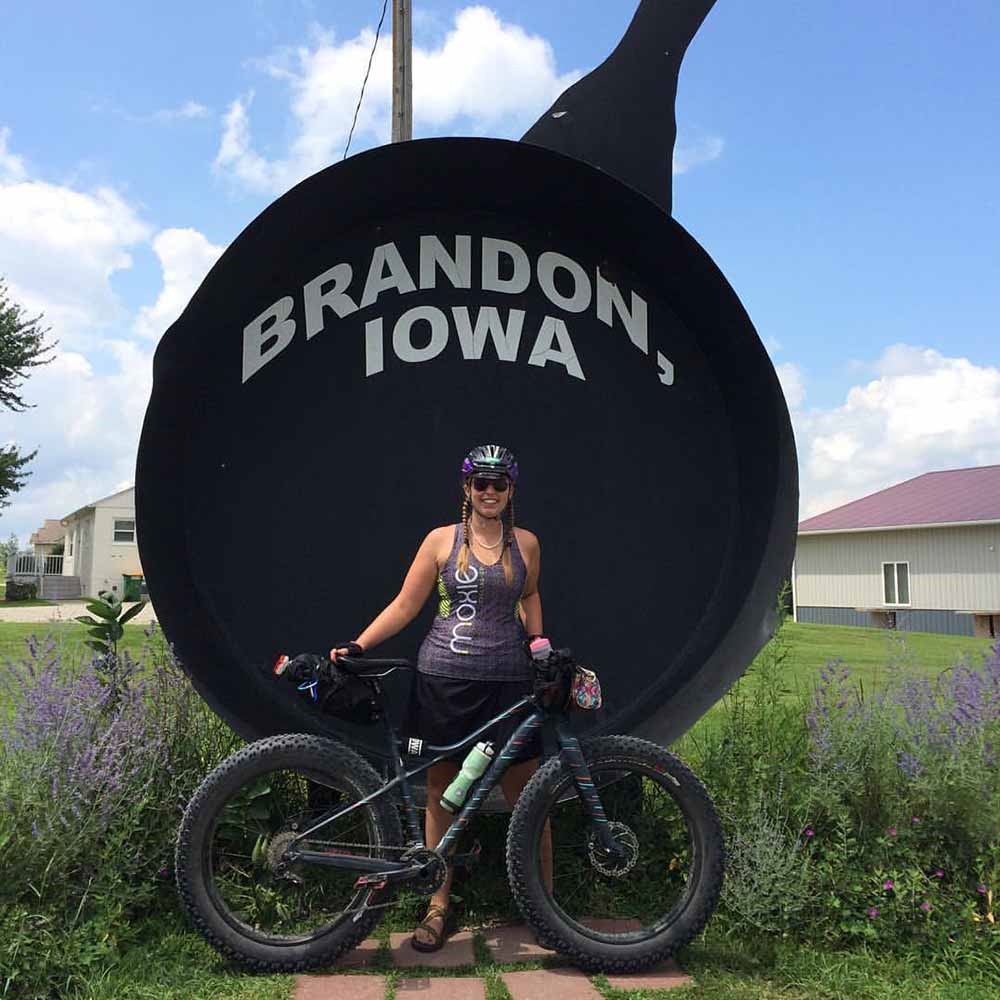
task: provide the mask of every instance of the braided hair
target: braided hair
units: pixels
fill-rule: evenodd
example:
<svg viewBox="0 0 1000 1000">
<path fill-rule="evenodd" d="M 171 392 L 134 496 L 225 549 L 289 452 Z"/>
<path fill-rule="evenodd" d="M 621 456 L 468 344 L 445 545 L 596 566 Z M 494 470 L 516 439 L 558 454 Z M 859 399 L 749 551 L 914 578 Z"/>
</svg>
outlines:
<svg viewBox="0 0 1000 1000">
<path fill-rule="evenodd" d="M 468 492 L 469 482 L 467 478 L 463 484 L 461 512 L 462 530 L 463 528 L 462 545 L 457 556 L 456 563 L 457 568 L 464 576 L 468 571 L 472 540 L 471 533 L 472 504 Z M 514 523 L 513 498 L 508 500 L 504 518 L 501 522 L 503 539 L 501 559 L 500 560 L 508 587 L 513 581 L 513 569 L 510 547 L 514 537 Z"/>
</svg>

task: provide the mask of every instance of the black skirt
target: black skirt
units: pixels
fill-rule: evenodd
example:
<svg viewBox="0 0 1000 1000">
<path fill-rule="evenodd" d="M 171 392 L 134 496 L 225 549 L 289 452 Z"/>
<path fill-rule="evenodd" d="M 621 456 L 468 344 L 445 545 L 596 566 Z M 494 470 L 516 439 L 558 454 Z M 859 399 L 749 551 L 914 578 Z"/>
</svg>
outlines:
<svg viewBox="0 0 1000 1000">
<path fill-rule="evenodd" d="M 451 744 L 470 734 L 532 691 L 532 681 L 480 680 L 458 679 L 417 672 L 413 675 L 407 713 L 403 729 L 405 751 L 407 737 L 418 737 L 428 744 L 441 745 Z M 492 741 L 497 754 L 526 716 L 527 710 L 494 725 L 477 739 Z M 541 734 L 537 732 L 520 750 L 514 759 L 523 760 L 542 756 Z M 450 756 L 461 762 L 471 749 L 469 745 Z"/>
</svg>

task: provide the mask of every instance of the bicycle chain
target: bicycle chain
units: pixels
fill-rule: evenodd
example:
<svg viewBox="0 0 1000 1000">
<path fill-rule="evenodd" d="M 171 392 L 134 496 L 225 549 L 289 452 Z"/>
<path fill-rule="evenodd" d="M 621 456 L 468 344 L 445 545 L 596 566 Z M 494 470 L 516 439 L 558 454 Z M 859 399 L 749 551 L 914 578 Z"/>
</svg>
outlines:
<svg viewBox="0 0 1000 1000">
<path fill-rule="evenodd" d="M 380 904 L 363 905 L 359 907 L 345 909 L 337 912 L 331 916 L 337 917 L 349 914 L 362 913 L 371 910 L 386 908 L 402 904 L 403 900 L 397 897 L 389 902 Z M 344 847 L 351 847 L 362 848 L 368 851 L 372 851 L 372 845 L 368 844 L 314 840 L 310 839 L 309 843 L 321 846 Z M 415 849 L 417 845 L 411 844 L 406 846 L 384 845 L 380 848 L 384 851 L 406 852 Z"/>
</svg>

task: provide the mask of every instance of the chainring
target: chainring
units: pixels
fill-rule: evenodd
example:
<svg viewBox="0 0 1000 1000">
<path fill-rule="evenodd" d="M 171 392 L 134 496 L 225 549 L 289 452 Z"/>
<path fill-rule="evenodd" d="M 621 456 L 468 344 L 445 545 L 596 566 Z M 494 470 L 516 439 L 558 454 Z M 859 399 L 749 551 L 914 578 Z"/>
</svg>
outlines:
<svg viewBox="0 0 1000 1000">
<path fill-rule="evenodd" d="M 447 862 L 443 856 L 434 849 L 423 847 L 417 847 L 406 851 L 400 859 L 404 862 L 414 863 L 425 866 L 422 874 L 405 884 L 419 895 L 430 896 L 442 886 L 447 878 L 448 868 Z"/>
</svg>

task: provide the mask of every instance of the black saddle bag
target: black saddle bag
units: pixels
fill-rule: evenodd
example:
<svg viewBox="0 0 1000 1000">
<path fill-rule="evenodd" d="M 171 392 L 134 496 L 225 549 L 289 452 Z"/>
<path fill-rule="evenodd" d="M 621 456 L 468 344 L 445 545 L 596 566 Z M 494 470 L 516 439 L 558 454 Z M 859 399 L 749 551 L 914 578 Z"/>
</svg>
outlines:
<svg viewBox="0 0 1000 1000">
<path fill-rule="evenodd" d="M 369 725 L 381 720 L 383 713 L 381 694 L 376 681 L 366 679 L 344 670 L 326 658 L 315 654 L 300 654 L 289 662 L 287 672 L 290 678 L 299 681 L 299 690 L 308 695 L 324 714 L 358 725 Z"/>
</svg>

